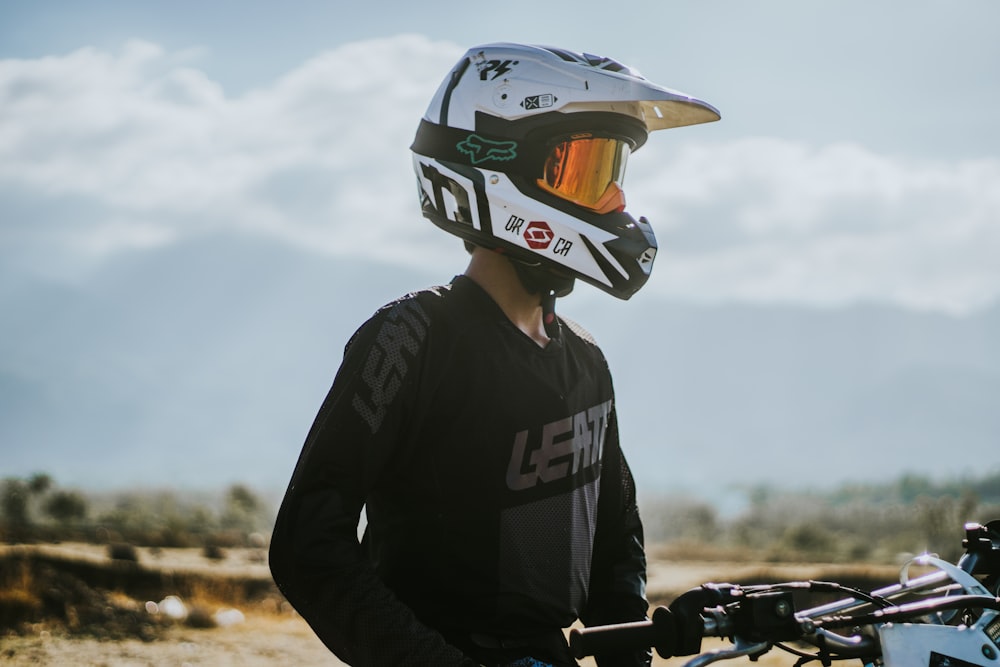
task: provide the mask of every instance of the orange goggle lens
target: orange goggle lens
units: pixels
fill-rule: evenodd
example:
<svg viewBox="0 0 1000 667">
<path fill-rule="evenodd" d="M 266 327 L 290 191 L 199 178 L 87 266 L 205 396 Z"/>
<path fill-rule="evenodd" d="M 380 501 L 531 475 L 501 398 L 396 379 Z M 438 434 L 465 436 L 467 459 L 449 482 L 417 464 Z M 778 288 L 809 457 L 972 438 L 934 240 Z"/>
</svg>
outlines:
<svg viewBox="0 0 1000 667">
<path fill-rule="evenodd" d="M 624 210 L 625 200 L 621 185 L 630 148 L 629 144 L 619 139 L 588 136 L 564 140 L 553 147 L 544 164 L 543 177 L 536 181 L 540 187 L 567 200 L 600 213 Z"/>
</svg>

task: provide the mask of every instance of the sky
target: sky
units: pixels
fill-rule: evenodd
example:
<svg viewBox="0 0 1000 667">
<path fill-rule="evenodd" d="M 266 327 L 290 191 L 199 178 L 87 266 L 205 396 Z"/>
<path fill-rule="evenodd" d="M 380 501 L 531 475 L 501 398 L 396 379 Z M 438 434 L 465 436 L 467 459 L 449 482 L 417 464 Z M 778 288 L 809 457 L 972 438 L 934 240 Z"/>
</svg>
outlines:
<svg viewBox="0 0 1000 667">
<path fill-rule="evenodd" d="M 0 185 L 15 207 L 73 207 L 79 218 L 5 225 L 7 267 L 72 281 L 110 255 L 221 229 L 266 237 L 333 255 L 364 253 L 389 262 L 417 262 L 452 251 L 429 228 L 414 225 L 407 146 L 420 113 L 446 70 L 469 45 L 504 40 L 555 44 L 607 54 L 635 67 L 651 80 L 708 100 L 723 112 L 721 123 L 661 133 L 635 156 L 629 175 L 629 208 L 650 218 L 668 243 L 650 289 L 682 299 L 787 301 L 830 304 L 872 300 L 960 313 L 988 305 L 1000 292 L 997 213 L 1000 208 L 1000 134 L 994 125 L 1000 94 L 996 71 L 1000 47 L 990 32 L 1000 11 L 994 2 L 914 3 L 904 12 L 868 3 L 623 3 L 610 20 L 602 3 L 579 3 L 573 15 L 516 1 L 473 18 L 468 6 L 401 3 L 390 12 L 322 3 L 176 3 L 6 2 L 0 34 L 3 82 Z M 359 227 L 377 200 L 382 223 Z"/>
<path fill-rule="evenodd" d="M 1000 134 L 995 123 L 1000 101 L 1000 4 L 992 1 L 905 3 L 704 0 L 601 3 L 502 3 L 180 2 L 38 1 L 0 4 L 0 297 L 13 315 L 5 325 L 0 370 L 11 386 L 38 381 L 56 345 L 63 368 L 76 369 L 98 393 L 111 365 L 132 378 L 163 369 L 147 360 L 74 348 L 72 332 L 39 331 L 52 309 L 75 313 L 72 326 L 100 332 L 101 303 L 152 313 L 158 301 L 127 290 L 160 269 L 163 303 L 183 303 L 190 268 L 161 259 L 200 244 L 265 249 L 260 261 L 280 254 L 296 266 L 355 266 L 354 280 L 380 286 L 365 297 L 388 298 L 462 272 L 465 257 L 458 246 L 419 216 L 408 147 L 420 117 L 438 84 L 467 47 L 494 41 L 541 43 L 612 57 L 637 69 L 650 80 L 708 101 L 723 113 L 718 123 L 658 132 L 631 158 L 625 184 L 629 212 L 650 218 L 661 244 L 656 269 L 645 290 L 626 305 L 583 285 L 565 303 L 581 320 L 659 303 L 837 309 L 867 304 L 966 319 L 985 312 L 1000 300 Z M 329 378 L 341 340 L 377 303 L 352 301 L 352 284 L 299 285 L 284 292 L 262 276 L 233 275 L 231 288 L 256 304 L 260 323 L 293 295 L 339 310 L 322 365 L 308 377 L 312 397 Z M 232 330 L 205 319 L 191 322 L 192 337 L 217 341 L 236 369 L 239 353 L 257 357 L 265 352 L 232 340 Z M 319 396 L 260 430 L 287 438 L 293 458 Z M 274 363 L 321 352 L 270 338 L 268 352 L 283 348 Z M 0 474 L 21 474 L 50 461 L 2 460 Z M 207 257 L 201 270 L 216 264 L 225 279 L 225 259 Z M 52 387 L 61 372 L 53 369 L 42 379 Z M 219 392 L 247 381 L 234 376 Z M 305 389 L 284 399 L 302 403 Z"/>
</svg>

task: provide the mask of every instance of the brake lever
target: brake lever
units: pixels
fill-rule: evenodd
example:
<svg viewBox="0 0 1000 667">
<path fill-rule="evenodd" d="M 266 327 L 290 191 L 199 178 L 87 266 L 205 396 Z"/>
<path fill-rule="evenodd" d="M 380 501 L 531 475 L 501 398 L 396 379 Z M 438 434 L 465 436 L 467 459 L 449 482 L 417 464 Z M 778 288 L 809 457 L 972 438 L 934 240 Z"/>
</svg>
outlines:
<svg viewBox="0 0 1000 667">
<path fill-rule="evenodd" d="M 701 667 L 719 661 L 733 659 L 740 657 L 766 652 L 772 646 L 767 642 L 747 642 L 738 637 L 734 640 L 734 646 L 730 648 L 721 648 L 703 653 L 685 663 L 682 667 Z"/>
</svg>

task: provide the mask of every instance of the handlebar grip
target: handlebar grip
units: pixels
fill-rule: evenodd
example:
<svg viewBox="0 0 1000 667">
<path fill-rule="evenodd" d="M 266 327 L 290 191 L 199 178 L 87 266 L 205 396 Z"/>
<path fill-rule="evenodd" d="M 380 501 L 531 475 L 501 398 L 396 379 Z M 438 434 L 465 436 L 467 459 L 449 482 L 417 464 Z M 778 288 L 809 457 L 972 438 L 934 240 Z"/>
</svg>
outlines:
<svg viewBox="0 0 1000 667">
<path fill-rule="evenodd" d="M 654 612 L 651 620 L 575 629 L 570 632 L 570 649 L 575 659 L 593 655 L 618 651 L 655 648 L 662 658 L 669 657 L 673 652 L 676 641 L 676 628 L 672 613 L 666 607 L 659 607 Z"/>
<path fill-rule="evenodd" d="M 655 643 L 655 627 L 653 621 L 647 620 L 635 622 L 575 629 L 570 632 L 570 647 L 574 658 L 581 658 L 597 654 L 616 651 L 652 647 Z"/>
</svg>

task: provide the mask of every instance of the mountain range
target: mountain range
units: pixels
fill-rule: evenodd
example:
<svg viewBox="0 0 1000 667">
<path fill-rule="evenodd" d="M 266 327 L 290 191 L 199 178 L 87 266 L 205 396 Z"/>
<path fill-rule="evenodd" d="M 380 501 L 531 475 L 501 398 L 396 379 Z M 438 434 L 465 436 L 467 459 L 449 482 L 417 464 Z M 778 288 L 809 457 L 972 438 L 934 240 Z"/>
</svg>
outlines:
<svg viewBox="0 0 1000 667">
<path fill-rule="evenodd" d="M 0 271 L 0 478 L 46 471 L 61 485 L 106 489 L 141 486 L 203 488 L 238 482 L 279 493 L 287 481 L 306 432 L 334 375 L 347 337 L 380 305 L 411 290 L 447 281 L 465 266 L 457 248 L 455 266 L 418 272 L 218 235 L 109 259 L 82 280 L 61 283 Z M 1000 462 L 1000 305 L 961 317 L 871 304 L 823 309 L 781 304 L 691 304 L 642 293 L 623 303 L 583 285 L 560 303 L 560 311 L 590 330 L 603 348 L 614 373 L 623 443 L 641 489 L 695 492 L 710 498 L 759 484 L 801 488 L 890 479 L 908 471 L 938 478 L 994 472 Z"/>
</svg>

